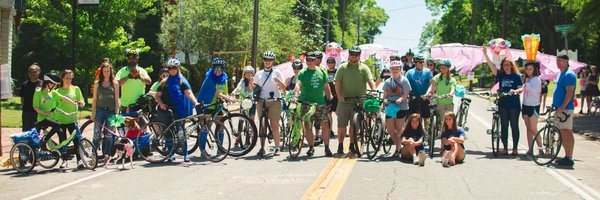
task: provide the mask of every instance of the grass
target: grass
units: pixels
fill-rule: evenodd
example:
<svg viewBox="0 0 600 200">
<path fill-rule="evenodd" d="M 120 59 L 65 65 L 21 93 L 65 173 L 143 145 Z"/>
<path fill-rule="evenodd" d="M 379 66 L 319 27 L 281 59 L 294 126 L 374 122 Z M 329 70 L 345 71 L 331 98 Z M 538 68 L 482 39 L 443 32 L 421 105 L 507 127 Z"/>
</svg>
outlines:
<svg viewBox="0 0 600 200">
<path fill-rule="evenodd" d="M 4 100 L 0 103 L 1 114 L 0 118 L 2 127 L 19 128 L 22 126 L 22 118 L 21 120 L 22 112 L 22 106 L 20 102 L 20 97 L 14 97 Z M 91 116 L 91 105 L 88 104 L 81 110 L 80 114 L 80 118 L 82 117 Z M 91 99 L 88 99 L 88 102 L 91 102 Z"/>
</svg>

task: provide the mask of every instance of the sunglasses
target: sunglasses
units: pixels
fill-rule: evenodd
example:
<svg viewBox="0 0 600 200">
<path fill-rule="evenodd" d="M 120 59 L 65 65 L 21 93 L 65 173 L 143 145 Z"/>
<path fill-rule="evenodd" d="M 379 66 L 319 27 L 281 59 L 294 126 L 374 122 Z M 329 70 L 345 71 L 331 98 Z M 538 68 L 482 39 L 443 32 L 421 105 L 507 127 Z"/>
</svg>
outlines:
<svg viewBox="0 0 600 200">
<path fill-rule="evenodd" d="M 356 57 L 361 55 L 358 53 L 352 53 L 348 55 L 353 56 L 355 56 Z"/>
<path fill-rule="evenodd" d="M 214 67 L 212 68 L 213 70 L 222 71 L 222 68 L 220 67 Z"/>
<path fill-rule="evenodd" d="M 434 66 L 434 64 L 427 64 L 427 66 Z"/>
<path fill-rule="evenodd" d="M 293 68 L 293 70 L 301 70 L 303 68 Z"/>
<path fill-rule="evenodd" d="M 419 61 L 416 63 L 424 63 L 424 61 Z"/>
<path fill-rule="evenodd" d="M 263 59 L 263 61 L 266 61 L 264 62 L 269 61 L 274 61 L 271 59 Z"/>
<path fill-rule="evenodd" d="M 305 58 L 307 59 L 305 60 L 310 62 L 316 60 L 315 58 Z"/>
<path fill-rule="evenodd" d="M 403 62 L 408 62 L 408 60 L 400 60 Z"/>
<path fill-rule="evenodd" d="M 327 64 L 335 64 L 335 62 L 327 62 Z"/>
</svg>

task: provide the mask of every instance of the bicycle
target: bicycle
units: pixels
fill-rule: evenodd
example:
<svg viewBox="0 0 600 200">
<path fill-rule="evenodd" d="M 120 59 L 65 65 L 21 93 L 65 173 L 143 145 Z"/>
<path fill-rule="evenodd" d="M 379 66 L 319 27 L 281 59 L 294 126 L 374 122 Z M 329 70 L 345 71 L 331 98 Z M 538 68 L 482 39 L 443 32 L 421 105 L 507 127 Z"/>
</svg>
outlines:
<svg viewBox="0 0 600 200">
<path fill-rule="evenodd" d="M 353 108 L 354 113 L 350 121 L 350 126 L 353 127 L 353 133 L 352 137 L 353 141 L 351 148 L 353 149 L 353 153 L 356 154 L 357 159 L 362 156 L 364 152 L 364 148 L 367 143 L 365 142 L 370 140 L 371 136 L 371 130 L 373 125 L 375 125 L 375 120 L 376 116 L 370 114 L 364 109 L 361 101 L 376 98 L 378 98 L 370 93 L 377 93 L 381 94 L 381 92 L 373 90 L 368 90 L 366 95 L 355 97 L 344 97 L 345 101 L 355 103 L 354 110 Z M 382 125 L 378 125 L 378 127 L 382 127 Z"/>
<path fill-rule="evenodd" d="M 367 116 L 368 124 L 371 124 L 366 135 L 367 140 L 366 148 L 365 150 L 368 158 L 371 160 L 375 159 L 376 156 L 383 146 L 383 150 L 385 154 L 389 154 L 391 150 L 392 142 L 390 135 L 385 131 L 385 118 L 381 116 L 383 116 L 381 104 L 385 100 L 381 98 L 382 91 L 375 91 L 378 93 L 377 97 L 373 96 L 365 101 L 372 101 L 372 103 L 365 103 L 365 104 L 373 106 L 372 108 L 364 108 L 367 112 Z M 391 101 L 387 101 L 391 103 L 396 103 Z"/>
<path fill-rule="evenodd" d="M 468 112 L 470 107 L 471 99 L 469 98 L 464 97 L 462 98 L 461 99 L 461 103 L 458 110 L 457 114 L 457 118 L 458 126 L 463 128 L 466 132 L 467 131 L 470 129 L 466 125 L 468 117 Z"/>
<path fill-rule="evenodd" d="M 39 144 L 39 141 L 35 141 L 34 137 L 37 138 L 37 131 L 35 131 L 35 136 L 27 138 L 22 134 L 10 136 L 15 144 L 13 146 L 10 151 L 10 163 L 14 169 L 21 173 L 27 173 L 31 171 L 36 164 L 47 169 L 54 168 L 63 154 L 70 154 L 70 148 L 68 145 L 74 140 L 79 140 L 79 146 L 75 153 L 79 153 L 85 168 L 91 170 L 95 169 L 97 166 L 97 152 L 92 142 L 82 136 L 76 117 L 79 107 L 77 106 L 75 112 L 68 113 L 56 107 L 53 111 L 58 111 L 62 113 L 66 116 L 72 116 L 76 127 L 75 132 L 66 139 L 58 144 L 49 138 L 40 140 L 43 141 L 47 141 L 46 144 Z M 43 150 L 40 145 L 47 145 L 48 149 L 47 150 Z M 44 137 L 48 134 L 47 130 L 43 130 Z M 25 134 L 34 134 L 30 132 Z"/>
<path fill-rule="evenodd" d="M 271 143 L 273 139 L 272 132 L 272 128 L 269 122 L 268 115 L 268 110 L 266 106 L 267 101 L 276 101 L 278 102 L 282 100 L 282 98 L 273 98 L 274 94 L 274 92 L 270 92 L 270 98 L 264 99 L 263 100 L 262 105 L 261 116 L 259 120 L 259 136 L 262 138 L 267 138 L 269 143 Z M 264 157 L 264 152 L 262 152 L 264 149 L 264 143 L 261 143 L 261 149 L 258 154 L 260 157 Z M 279 149 L 274 150 L 279 152 Z"/>
<path fill-rule="evenodd" d="M 433 158 L 433 154 L 435 149 L 435 140 L 442 134 L 438 133 L 441 131 L 442 126 L 441 126 L 444 116 L 440 116 L 443 114 L 438 112 L 437 107 L 437 99 L 440 99 L 449 97 L 448 93 L 443 95 L 425 95 L 425 96 L 430 102 L 429 107 L 430 111 L 430 115 L 428 129 L 428 134 L 424 135 L 426 136 L 427 146 L 429 147 L 429 151 L 428 153 L 430 158 Z"/>
<path fill-rule="evenodd" d="M 492 149 L 493 156 L 497 158 L 500 150 L 500 139 L 501 135 L 500 131 L 501 127 L 500 122 L 500 116 L 499 103 L 502 98 L 510 95 L 511 94 L 501 92 L 492 94 L 485 92 L 486 93 L 476 94 L 479 95 L 483 95 L 487 96 L 488 100 L 492 100 L 493 98 L 493 105 L 488 108 L 487 111 L 492 112 L 492 125 L 491 129 L 486 129 L 486 133 L 490 135 L 491 135 Z"/>
<path fill-rule="evenodd" d="M 295 103 L 290 101 L 289 105 L 290 115 L 288 122 L 290 128 L 285 133 L 287 136 L 286 144 L 290 158 L 294 159 L 298 157 L 301 152 L 304 142 L 305 135 L 304 124 L 312 121 L 311 119 L 313 115 L 316 110 L 317 104 L 308 102 L 298 101 Z M 302 116 L 302 106 L 298 106 L 298 104 L 302 105 L 306 105 L 310 106 L 309 111 Z"/>
<path fill-rule="evenodd" d="M 240 103 L 240 108 L 239 113 L 231 113 L 224 105 L 222 100 L 218 102 L 217 108 L 212 117 L 216 120 L 217 119 L 226 126 L 223 127 L 232 134 L 234 142 L 233 146 L 228 153 L 231 156 L 238 157 L 243 156 L 250 152 L 255 146 L 258 138 L 257 129 L 254 120 L 249 118 L 249 111 L 256 103 L 250 94 L 239 94 L 244 98 Z"/>
<path fill-rule="evenodd" d="M 142 127 L 136 139 L 136 149 L 140 152 L 146 147 L 145 151 L 149 154 L 140 154 L 143 159 L 151 163 L 161 163 L 174 155 L 174 153 L 183 154 L 183 145 L 185 140 L 193 144 L 192 148 L 188 148 L 188 154 L 192 153 L 200 146 L 200 138 L 203 131 L 207 133 L 206 149 L 201 149 L 204 158 L 212 162 L 220 162 L 226 158 L 230 149 L 230 135 L 224 124 L 220 121 L 216 120 L 210 115 L 204 113 L 204 108 L 215 105 L 222 104 L 222 99 L 216 103 L 207 105 L 200 104 L 200 113 L 172 121 L 168 126 L 160 122 L 151 122 Z M 180 130 L 178 126 L 183 126 L 183 130 Z M 223 136 L 220 135 L 219 131 L 223 131 Z M 208 150 L 216 151 L 209 154 Z M 186 122 L 192 122 L 186 127 Z"/>
<path fill-rule="evenodd" d="M 545 120 L 546 124 L 536 134 L 530 148 L 531 151 L 529 152 L 534 162 L 539 165 L 546 165 L 550 163 L 556 159 L 561 148 L 562 142 L 562 137 L 559 129 L 555 123 L 555 117 L 561 122 L 566 122 L 570 115 L 564 112 L 563 111 L 564 119 L 557 115 L 555 108 L 551 106 L 547 106 L 546 112 L 539 115 L 549 115 Z M 538 149 L 537 153 L 533 150 L 536 143 L 538 144 Z"/>
</svg>

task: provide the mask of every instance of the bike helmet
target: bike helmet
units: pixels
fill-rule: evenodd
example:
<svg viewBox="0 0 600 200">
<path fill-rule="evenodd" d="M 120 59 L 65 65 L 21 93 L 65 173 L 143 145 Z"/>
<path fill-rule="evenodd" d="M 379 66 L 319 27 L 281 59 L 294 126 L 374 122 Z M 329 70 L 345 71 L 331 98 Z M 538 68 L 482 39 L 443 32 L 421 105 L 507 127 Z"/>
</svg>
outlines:
<svg viewBox="0 0 600 200">
<path fill-rule="evenodd" d="M 390 64 L 390 67 L 402 67 L 402 65 L 401 61 L 394 60 L 394 62 L 393 60 Z"/>
<path fill-rule="evenodd" d="M 168 73 L 169 69 L 168 71 L 168 68 L 161 68 L 161 71 L 160 69 L 159 74 L 166 73 Z"/>
<path fill-rule="evenodd" d="M 57 84 L 61 81 L 59 76 L 57 74 L 53 73 L 45 73 L 44 75 L 44 79 L 42 80 L 46 81 L 53 82 L 51 83 Z"/>
<path fill-rule="evenodd" d="M 436 65 L 440 66 L 444 65 L 442 66 L 446 66 L 450 67 L 452 65 L 450 60 L 446 59 L 447 60 L 442 60 L 440 59 L 436 61 Z"/>
<path fill-rule="evenodd" d="M 170 59 L 169 61 L 168 59 L 167 66 L 168 67 L 174 66 L 176 67 L 180 67 L 180 61 L 176 59 Z"/>
<path fill-rule="evenodd" d="M 413 62 L 415 62 L 415 63 L 420 61 L 424 61 L 424 57 L 421 55 L 417 55 L 413 57 Z"/>
<path fill-rule="evenodd" d="M 263 58 L 266 59 L 271 60 L 275 60 L 276 58 L 276 56 L 274 52 L 270 51 L 267 51 L 263 53 Z"/>
<path fill-rule="evenodd" d="M 435 65 L 435 61 L 431 58 L 427 58 L 426 61 L 428 63 L 434 63 Z"/>
<path fill-rule="evenodd" d="M 401 58 L 398 54 L 394 54 L 390 56 L 389 59 L 393 61 L 400 61 L 401 59 Z"/>
<path fill-rule="evenodd" d="M 313 52 L 316 58 L 318 59 L 322 59 L 323 57 L 323 53 L 321 51 L 317 50 Z"/>
<path fill-rule="evenodd" d="M 227 64 L 228 63 L 224 60 L 218 57 L 214 58 L 211 61 L 212 66 L 218 66 L 225 67 Z"/>
<path fill-rule="evenodd" d="M 414 56 L 414 54 L 410 48 L 409 51 L 404 55 L 407 56 Z"/>
<path fill-rule="evenodd" d="M 247 72 L 251 73 L 255 73 L 255 71 L 253 67 L 251 66 L 247 66 L 243 68 L 243 72 L 245 73 L 249 73 Z"/>
<path fill-rule="evenodd" d="M 292 68 L 295 69 L 302 69 L 303 65 L 302 67 L 302 63 L 300 59 L 295 59 L 292 63 Z"/>
<path fill-rule="evenodd" d="M 131 57 L 135 58 L 139 58 L 140 50 L 141 49 L 126 49 L 125 52 L 127 58 L 131 58 Z"/>
<path fill-rule="evenodd" d="M 352 53 L 359 53 L 360 55 L 361 51 L 361 48 L 357 46 L 352 46 L 351 48 L 350 46 L 349 52 Z"/>
</svg>

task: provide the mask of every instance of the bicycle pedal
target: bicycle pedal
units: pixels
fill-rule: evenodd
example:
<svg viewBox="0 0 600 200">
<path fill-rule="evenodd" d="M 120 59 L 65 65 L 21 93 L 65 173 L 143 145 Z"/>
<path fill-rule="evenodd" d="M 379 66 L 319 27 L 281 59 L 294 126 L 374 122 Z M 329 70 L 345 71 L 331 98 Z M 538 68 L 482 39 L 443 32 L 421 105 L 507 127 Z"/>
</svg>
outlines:
<svg viewBox="0 0 600 200">
<path fill-rule="evenodd" d="M 469 131 L 469 127 L 464 127 L 464 129 L 463 127 L 464 131 Z"/>
<path fill-rule="evenodd" d="M 492 130 L 490 129 L 486 129 L 486 133 L 489 135 L 493 134 L 492 133 Z"/>
</svg>

